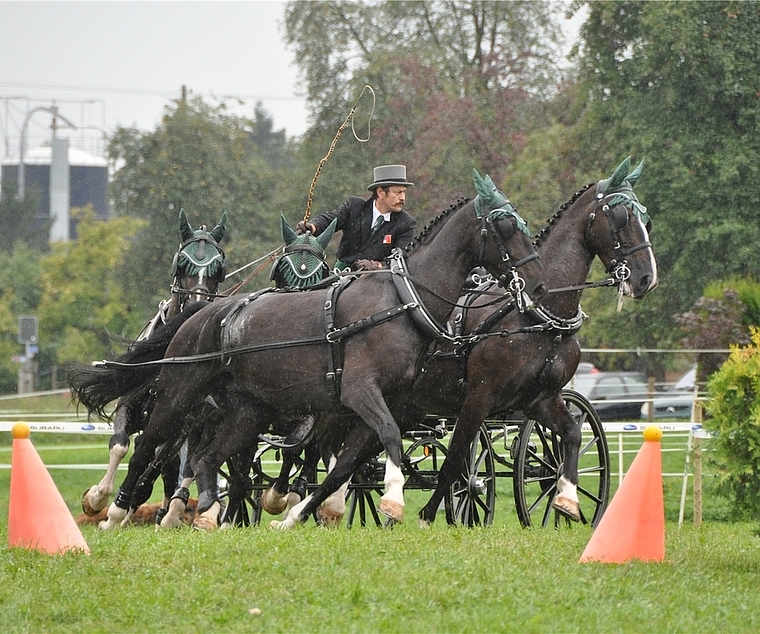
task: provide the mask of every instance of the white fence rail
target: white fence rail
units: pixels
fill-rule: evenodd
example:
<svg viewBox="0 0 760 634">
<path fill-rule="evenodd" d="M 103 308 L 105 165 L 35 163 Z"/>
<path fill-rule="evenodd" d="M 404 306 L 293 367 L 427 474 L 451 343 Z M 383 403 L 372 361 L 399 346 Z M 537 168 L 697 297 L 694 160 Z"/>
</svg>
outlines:
<svg viewBox="0 0 760 634">
<path fill-rule="evenodd" d="M 669 438 L 675 437 L 684 438 L 686 459 L 683 472 L 663 472 L 663 477 L 683 478 L 679 514 L 679 525 L 683 524 L 689 480 L 693 478 L 694 522 L 697 526 L 702 521 L 702 462 L 703 440 L 710 438 L 710 434 L 702 430 L 701 398 L 696 398 L 690 421 L 654 421 L 606 422 L 602 424 L 609 446 L 612 473 L 617 474 L 618 487 L 625 475 L 625 455 L 638 453 L 641 445 L 632 442 L 631 434 L 637 434 L 643 443 L 643 431 L 650 425 L 658 425 Z M 113 428 L 108 423 L 88 421 L 86 415 L 77 415 L 70 412 L 55 412 L 43 414 L 31 414 L 0 409 L 0 432 L 9 432 L 18 421 L 28 425 L 31 432 L 103 436 L 112 434 Z M 48 469 L 62 469 L 105 470 L 108 466 L 104 463 L 83 465 L 47 465 Z M 663 447 L 662 452 L 680 452 L 684 450 L 677 447 Z M 10 469 L 10 464 L 0 464 L 0 469 Z M 590 427 L 586 425 L 583 431 L 590 431 Z M 126 469 L 126 463 L 119 468 Z M 612 471 L 614 462 L 617 467 Z"/>
</svg>

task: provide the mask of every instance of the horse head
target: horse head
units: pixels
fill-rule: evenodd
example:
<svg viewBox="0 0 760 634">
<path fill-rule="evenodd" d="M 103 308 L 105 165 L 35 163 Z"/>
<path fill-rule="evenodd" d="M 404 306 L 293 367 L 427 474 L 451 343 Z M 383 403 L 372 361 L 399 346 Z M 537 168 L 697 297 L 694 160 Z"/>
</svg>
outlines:
<svg viewBox="0 0 760 634">
<path fill-rule="evenodd" d="M 479 266 L 486 256 L 487 243 L 486 236 L 490 233 L 494 239 L 493 243 L 498 250 L 500 260 L 505 265 L 507 270 L 499 276 L 499 283 L 513 294 L 520 310 L 531 307 L 533 303 L 541 300 L 546 293 L 546 288 L 542 282 L 526 293 L 526 282 L 519 269 L 525 266 L 543 269 L 538 261 L 538 255 L 532 243 L 527 223 L 519 214 L 516 208 L 503 193 L 495 185 L 489 175 L 483 177 L 473 168 L 474 187 L 477 193 L 474 203 L 476 214 L 481 223 L 481 242 L 479 250 Z M 521 241 L 511 239 L 518 233 L 524 234 L 525 238 Z"/>
<path fill-rule="evenodd" d="M 652 227 L 651 220 L 646 208 L 640 203 L 632 189 L 641 176 L 643 161 L 631 171 L 631 158 L 627 156 L 610 177 L 599 181 L 594 190 L 594 200 L 588 204 L 593 207 L 588 217 L 585 233 L 586 241 L 604 263 L 607 271 L 618 283 L 621 295 L 641 299 L 657 286 L 658 280 L 656 263 L 649 237 Z"/>
<path fill-rule="evenodd" d="M 308 232 L 298 236 L 281 213 L 282 238 L 285 243 L 284 253 L 274 264 L 270 277 L 276 283 L 277 287 L 306 288 L 320 281 L 329 275 L 330 270 L 325 261 L 327 247 L 334 233 L 337 221 L 336 219 L 317 237 Z"/>
<path fill-rule="evenodd" d="M 179 213 L 179 231 L 182 240 L 174 257 L 172 268 L 173 287 L 172 291 L 181 310 L 189 297 L 197 301 L 205 300 L 211 301 L 216 293 L 220 282 L 224 280 L 226 275 L 225 254 L 219 243 L 223 238 L 226 230 L 227 212 L 223 212 L 220 220 L 212 230 L 208 231 L 206 225 L 201 225 L 199 229 L 193 230 L 188 221 L 183 208 Z"/>
</svg>

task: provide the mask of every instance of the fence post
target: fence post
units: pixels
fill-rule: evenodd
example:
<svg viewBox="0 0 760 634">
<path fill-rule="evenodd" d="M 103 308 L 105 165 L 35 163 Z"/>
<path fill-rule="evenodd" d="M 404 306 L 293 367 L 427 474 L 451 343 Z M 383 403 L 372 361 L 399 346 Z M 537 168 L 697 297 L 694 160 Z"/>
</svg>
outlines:
<svg viewBox="0 0 760 634">
<path fill-rule="evenodd" d="M 687 493 L 688 487 L 688 482 L 690 474 L 690 466 L 694 435 L 694 430 L 691 429 L 688 436 L 683 479 L 682 486 L 679 510 L 679 515 L 678 524 L 679 528 L 683 526 Z"/>
<path fill-rule="evenodd" d="M 653 403 L 655 388 L 655 382 L 654 377 L 650 376 L 648 379 L 647 410 L 647 419 L 651 424 L 654 420 L 654 403 Z"/>
<path fill-rule="evenodd" d="M 695 434 L 694 441 L 694 477 L 693 481 L 694 501 L 694 515 L 693 520 L 696 527 L 700 526 L 702 522 L 702 504 L 703 500 L 702 491 L 702 440 L 700 434 Z M 702 421 L 702 407 L 700 402 L 695 397 L 694 404 L 694 419 L 695 425 L 701 425 Z"/>
</svg>

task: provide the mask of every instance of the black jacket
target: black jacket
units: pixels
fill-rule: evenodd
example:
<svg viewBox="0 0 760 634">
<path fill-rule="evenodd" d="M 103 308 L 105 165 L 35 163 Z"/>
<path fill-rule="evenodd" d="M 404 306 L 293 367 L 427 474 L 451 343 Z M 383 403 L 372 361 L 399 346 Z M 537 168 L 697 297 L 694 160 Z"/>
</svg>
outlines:
<svg viewBox="0 0 760 634">
<path fill-rule="evenodd" d="M 371 235 L 373 200 L 359 197 L 351 197 L 337 209 L 321 214 L 309 221 L 316 227 L 316 235 L 320 234 L 337 217 L 336 231 L 342 231 L 342 237 L 337 252 L 337 259 L 349 265 L 353 265 L 359 259 L 382 261 L 389 256 L 393 248 L 403 248 L 412 242 L 415 234 L 416 220 L 405 210 L 390 213 L 390 220 L 384 224 L 381 230 Z"/>
</svg>

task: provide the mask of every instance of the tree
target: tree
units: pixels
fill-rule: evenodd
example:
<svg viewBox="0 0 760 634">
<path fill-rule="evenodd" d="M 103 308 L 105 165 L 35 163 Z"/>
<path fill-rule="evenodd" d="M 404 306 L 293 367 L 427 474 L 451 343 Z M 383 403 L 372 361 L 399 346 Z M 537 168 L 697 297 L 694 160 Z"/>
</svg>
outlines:
<svg viewBox="0 0 760 634">
<path fill-rule="evenodd" d="M 678 335 L 672 317 L 689 309 L 712 278 L 757 274 L 760 267 L 760 225 L 757 221 L 757 210 L 760 205 L 760 137 L 758 133 L 760 69 L 760 3 L 729 2 L 590 2 L 588 18 L 582 28 L 579 52 L 579 76 L 585 108 L 574 130 L 577 152 L 586 157 L 581 171 L 588 174 L 591 167 L 612 164 L 629 154 L 647 162 L 637 193 L 652 215 L 654 227 L 652 238 L 660 274 L 660 288 L 636 309 L 638 326 L 627 326 L 628 336 L 635 338 L 639 346 L 676 343 Z M 612 338 L 623 334 L 607 324 L 603 327 Z"/>
<path fill-rule="evenodd" d="M 544 123 L 543 106 L 558 85 L 559 31 L 556 14 L 562 5 L 549 2 L 489 2 L 452 0 L 436 2 L 349 2 L 289 3 L 286 10 L 286 40 L 295 51 L 314 119 L 302 148 L 312 159 L 327 147 L 329 132 L 337 130 L 365 84 L 373 87 L 377 100 L 368 145 L 337 151 L 324 182 L 328 191 L 345 190 L 345 179 L 354 184 L 358 174 L 370 174 L 372 166 L 384 162 L 406 162 L 411 177 L 420 183 L 410 197 L 421 220 L 431 217 L 460 195 L 472 195 L 472 167 L 490 174 L 498 184 L 526 135 Z M 364 123 L 371 110 L 366 99 L 357 112 L 357 119 Z"/>
<path fill-rule="evenodd" d="M 8 252 L 4 265 L 7 275 L 0 277 L 0 393 L 16 392 L 18 373 L 18 366 L 12 361 L 13 357 L 22 353 L 24 349 L 18 341 L 18 318 L 23 315 L 37 314 L 37 308 L 42 295 L 42 290 L 39 285 L 42 254 L 22 241 L 18 241 Z"/>
<path fill-rule="evenodd" d="M 716 433 L 711 442 L 711 469 L 717 471 L 718 490 L 728 495 L 733 516 L 741 518 L 757 518 L 760 511 L 760 490 L 756 484 L 760 475 L 760 330 L 753 328 L 751 332 L 751 340 L 746 347 L 734 347 L 728 359 L 709 379 L 707 409 L 709 415 L 704 422 L 705 428 Z"/>
<path fill-rule="evenodd" d="M 50 225 L 51 221 L 40 222 L 34 220 L 38 207 L 38 195 L 34 191 L 28 192 L 23 201 L 16 199 L 16 182 L 11 180 L 2 181 L 2 190 L 0 194 L 0 226 L 4 227 L 0 235 L 0 250 L 4 253 L 12 253 L 17 243 L 24 243 L 40 251 L 44 250 L 47 246 Z"/>
<path fill-rule="evenodd" d="M 161 124 L 153 132 L 143 133 L 133 129 L 118 128 L 110 143 L 109 156 L 115 167 L 112 190 L 116 215 L 143 218 L 147 223 L 135 243 L 131 259 L 126 263 L 126 283 L 142 297 L 138 309 L 147 316 L 169 292 L 171 262 L 178 245 L 178 212 L 183 207 L 194 229 L 202 223 L 212 227 L 226 210 L 229 215 L 224 245 L 229 271 L 275 248 L 281 242 L 278 211 L 271 204 L 272 191 L 277 185 L 277 173 L 267 162 L 267 158 L 278 164 L 287 164 L 283 135 L 272 131 L 271 121 L 258 106 L 256 112 L 263 118 L 254 121 L 229 114 L 225 103 L 212 107 L 199 98 L 180 99 L 167 109 Z"/>
<path fill-rule="evenodd" d="M 113 337 L 134 338 L 146 320 L 144 314 L 136 310 L 136 299 L 124 282 L 125 270 L 134 256 L 134 239 L 146 222 L 134 218 L 122 217 L 106 221 L 95 221 L 91 213 L 84 212 L 78 227 L 79 241 L 54 244 L 50 253 L 41 259 L 39 282 L 42 295 L 38 306 L 40 348 L 52 365 L 73 361 L 84 362 L 113 356 L 114 352 L 120 352 Z"/>
<path fill-rule="evenodd" d="M 18 367 L 14 359 L 24 351 L 18 340 L 18 318 L 22 315 L 36 314 L 36 310 L 41 294 L 37 284 L 42 254 L 48 247 L 49 221 L 40 221 L 35 218 L 39 206 L 38 193 L 29 190 L 23 200 L 16 199 L 17 184 L 15 180 L 7 179 L 1 182 L 0 203 L 0 250 L 4 255 L 4 270 L 6 274 L 0 278 L 0 393 L 15 392 L 18 384 Z"/>
</svg>

